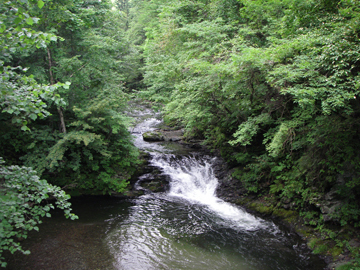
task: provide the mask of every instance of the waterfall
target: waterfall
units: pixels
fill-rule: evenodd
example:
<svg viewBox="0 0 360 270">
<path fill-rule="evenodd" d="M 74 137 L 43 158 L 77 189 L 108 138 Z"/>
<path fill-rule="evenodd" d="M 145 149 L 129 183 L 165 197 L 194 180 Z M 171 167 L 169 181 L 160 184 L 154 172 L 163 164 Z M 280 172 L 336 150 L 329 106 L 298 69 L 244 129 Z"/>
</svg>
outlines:
<svg viewBox="0 0 360 270">
<path fill-rule="evenodd" d="M 265 221 L 250 214 L 238 207 L 232 204 L 226 202 L 216 196 L 216 189 L 218 185 L 218 180 L 215 175 L 212 168 L 212 164 L 216 158 L 209 157 L 204 155 L 194 154 L 190 156 L 177 156 L 170 154 L 165 154 L 153 153 L 151 161 L 152 165 L 162 169 L 163 173 L 170 177 L 170 189 L 167 196 L 180 198 L 193 204 L 198 204 L 202 206 L 206 209 L 216 214 L 218 218 L 218 222 L 224 223 L 233 228 L 244 229 L 249 231 L 261 228 L 267 228 L 271 227 L 276 230 L 275 225 Z"/>
<path fill-rule="evenodd" d="M 150 117 L 133 127 L 132 132 L 135 137 L 135 145 L 140 149 L 147 151 L 151 156 L 150 164 L 154 166 L 160 168 L 164 174 L 170 178 L 170 189 L 166 195 L 169 198 L 178 198 L 193 204 L 198 204 L 204 207 L 205 210 L 210 211 L 216 214 L 218 218 L 217 222 L 223 223 L 230 227 L 240 229 L 252 231 L 261 228 L 267 228 L 272 227 L 276 231 L 275 225 L 265 221 L 250 214 L 238 207 L 222 200 L 216 196 L 216 189 L 218 185 L 218 180 L 213 172 L 212 165 L 215 159 L 214 157 L 210 157 L 199 153 L 191 153 L 187 155 L 179 155 L 171 154 L 169 150 L 159 143 L 151 143 L 143 141 L 142 134 L 148 131 L 153 131 L 162 121 L 154 117 Z"/>
<path fill-rule="evenodd" d="M 240 207 L 226 202 L 216 196 L 218 181 L 213 169 L 216 158 L 182 146 L 178 143 L 164 142 L 147 142 L 142 140 L 142 133 L 156 129 L 161 122 L 149 112 L 146 117 L 139 115 L 143 118 L 132 130 L 135 140 L 135 145 L 142 150 L 150 154 L 149 166 L 159 169 L 153 174 L 148 172 L 140 177 L 136 186 L 141 186 L 142 181 L 152 181 L 159 178 L 159 172 L 166 177 L 170 187 L 165 191 L 153 193 L 149 192 L 130 201 L 134 204 L 129 209 L 129 215 L 125 218 L 121 215 L 115 215 L 106 221 L 109 223 L 106 241 L 114 258 L 114 268 L 122 270 L 153 269 L 194 269 L 198 270 L 207 269 L 252 270 L 262 269 L 297 270 L 322 269 L 316 265 L 312 267 L 308 257 L 300 255 L 303 251 L 301 245 L 289 238 L 289 234 L 281 230 L 271 221 L 267 221 L 249 214 Z"/>
</svg>

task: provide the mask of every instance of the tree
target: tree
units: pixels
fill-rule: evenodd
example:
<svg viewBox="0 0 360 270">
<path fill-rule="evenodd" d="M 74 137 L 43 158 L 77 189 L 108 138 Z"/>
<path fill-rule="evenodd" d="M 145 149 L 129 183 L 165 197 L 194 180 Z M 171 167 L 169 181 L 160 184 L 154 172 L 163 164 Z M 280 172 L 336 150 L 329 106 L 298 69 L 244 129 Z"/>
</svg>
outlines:
<svg viewBox="0 0 360 270">
<path fill-rule="evenodd" d="M 359 10 L 354 1 L 305 1 L 290 0 L 252 1 L 242 0 L 230 3 L 234 9 L 227 8 L 221 0 L 191 1 L 170 1 L 164 6 L 158 1 L 151 23 L 146 30 L 144 80 L 149 88 L 141 93 L 154 101 L 165 102 L 165 119 L 169 124 L 185 126 L 187 138 L 194 137 L 204 139 L 208 146 L 219 150 L 234 168 L 234 174 L 250 192 L 261 194 L 272 193 L 280 200 L 292 201 L 294 206 L 304 213 L 315 213 L 311 222 L 321 227 L 325 220 L 341 224 L 359 225 L 360 207 L 358 200 L 360 196 L 358 141 L 360 123 L 358 117 L 360 111 L 359 90 Z M 325 194 L 330 191 L 336 193 L 342 204 L 333 214 L 322 213 L 319 205 L 325 201 Z"/>
<path fill-rule="evenodd" d="M 67 201 L 71 197 L 58 187 L 51 185 L 44 180 L 40 180 L 35 171 L 28 167 L 22 166 L 5 166 L 2 158 L 0 158 L 0 261 L 1 267 L 6 267 L 6 263 L 2 254 L 6 249 L 12 253 L 19 251 L 25 254 L 30 254 L 30 251 L 22 249 L 19 239 L 26 239 L 28 232 L 34 230 L 39 231 L 38 224 L 42 224 L 41 217 L 51 217 L 49 211 L 55 207 L 63 209 L 66 217 L 73 220 L 79 218 L 71 212 L 71 204 Z M 56 204 L 51 203 L 54 199 Z"/>
<path fill-rule="evenodd" d="M 47 106 L 44 100 L 48 100 L 59 104 L 63 104 L 63 100 L 56 93 L 57 89 L 65 85 L 60 83 L 52 86 L 38 84 L 32 76 L 26 76 L 24 73 L 28 70 L 19 66 L 11 66 L 10 64 L 15 53 L 28 50 L 32 47 L 45 48 L 47 44 L 57 39 L 55 35 L 33 30 L 30 26 L 38 22 L 39 18 L 31 17 L 28 12 L 29 5 L 37 3 L 38 8 L 42 8 L 44 4 L 41 0 L 37 2 L 35 1 L 8 1 L 1 4 L 0 31 L 2 34 L 0 41 L 0 48 L 2 52 L 2 56 L 0 60 L 0 69 L 1 73 L 0 92 L 1 90 L 0 104 L 2 111 L 13 115 L 12 122 L 21 126 L 21 130 L 28 130 L 27 123 L 32 120 L 36 120 L 38 117 L 43 118 L 50 114 L 46 109 Z"/>
<path fill-rule="evenodd" d="M 42 106 L 47 106 L 50 117 L 43 120 L 37 118 L 27 127 L 33 131 L 27 138 L 18 135 L 8 136 L 12 132 L 16 134 L 16 129 L 11 129 L 8 119 L 3 118 L 7 129 L 3 131 L 2 136 L 7 146 L 6 153 L 14 153 L 13 137 L 20 137 L 16 158 L 22 160 L 26 166 L 31 166 L 52 183 L 74 189 L 80 189 L 84 192 L 98 192 L 103 193 L 120 192 L 124 190 L 137 162 L 137 149 L 133 146 L 131 136 L 127 129 L 129 121 L 124 112 L 128 98 L 124 85 L 133 79 L 133 65 L 126 61 L 132 52 L 124 36 L 122 15 L 110 1 L 90 1 L 80 2 L 70 0 L 49 2 L 40 10 L 34 5 L 29 10 L 41 19 L 31 26 L 36 31 L 56 33 L 57 37 L 44 48 L 29 48 L 12 55 L 11 63 L 21 63 L 35 79 L 53 91 L 59 101 L 45 100 Z M 119 148 L 114 150 L 114 145 Z"/>
<path fill-rule="evenodd" d="M 0 41 L 0 46 L 2 53 L 1 65 L 0 86 L 1 95 L 0 100 L 0 106 L 3 114 L 12 115 L 12 123 L 20 127 L 24 131 L 30 130 L 28 126 L 30 122 L 51 115 L 47 109 L 47 103 L 63 104 L 63 101 L 55 91 L 60 87 L 68 87 L 68 84 L 44 85 L 39 85 L 33 77 L 24 75 L 25 69 L 20 66 L 10 66 L 12 59 L 12 55 L 20 51 L 29 50 L 32 46 L 43 47 L 52 40 L 56 40 L 55 35 L 35 31 L 28 28 L 39 20 L 35 17 L 31 17 L 28 12 L 29 6 L 35 3 L 41 9 L 44 4 L 43 1 L 15 1 L 1 2 L 0 7 L 1 13 L 0 18 L 1 22 L 0 31 L 2 35 Z M 5 268 L 6 264 L 2 255 L 5 250 L 12 252 L 19 251 L 28 255 L 30 251 L 24 251 L 17 241 L 21 238 L 26 238 L 28 231 L 38 230 L 37 225 L 41 223 L 41 217 L 50 217 L 49 210 L 55 207 L 51 202 L 43 202 L 51 197 L 56 200 L 55 205 L 64 210 L 65 216 L 72 219 L 77 219 L 76 215 L 72 214 L 69 201 L 70 196 L 59 188 L 39 179 L 37 172 L 28 167 L 14 165 L 5 167 L 3 158 L 0 156 L 0 265 Z"/>
</svg>

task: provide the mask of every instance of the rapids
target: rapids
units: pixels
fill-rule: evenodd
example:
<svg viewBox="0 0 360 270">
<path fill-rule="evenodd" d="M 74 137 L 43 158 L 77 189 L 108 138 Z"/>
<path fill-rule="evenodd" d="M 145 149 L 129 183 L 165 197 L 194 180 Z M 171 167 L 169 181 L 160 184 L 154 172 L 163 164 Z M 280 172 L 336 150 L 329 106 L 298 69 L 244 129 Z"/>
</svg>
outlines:
<svg viewBox="0 0 360 270">
<path fill-rule="evenodd" d="M 73 211 L 81 218 L 76 221 L 65 220 L 60 210 L 52 213 L 52 218 L 44 221 L 40 228 L 40 233 L 32 232 L 23 244 L 24 248 L 29 248 L 33 254 L 27 256 L 17 255 L 9 259 L 8 269 L 54 269 L 58 270 L 81 269 L 156 270 L 180 270 L 184 269 L 203 270 L 221 269 L 232 270 L 271 270 L 275 269 L 294 270 L 324 269 L 326 265 L 322 260 L 312 254 L 298 236 L 270 220 L 265 220 L 248 213 L 240 207 L 226 202 L 216 196 L 218 181 L 213 171 L 212 166 L 216 158 L 172 142 L 154 142 L 150 143 L 143 141 L 142 134 L 147 131 L 156 129 L 161 123 L 161 117 L 149 109 L 143 108 L 131 113 L 140 120 L 131 129 L 137 147 L 150 154 L 150 163 L 169 179 L 169 191 L 156 193 L 149 192 L 134 199 L 122 199 L 100 196 L 81 197 L 72 199 Z M 148 175 L 142 175 L 138 181 L 142 180 Z"/>
</svg>

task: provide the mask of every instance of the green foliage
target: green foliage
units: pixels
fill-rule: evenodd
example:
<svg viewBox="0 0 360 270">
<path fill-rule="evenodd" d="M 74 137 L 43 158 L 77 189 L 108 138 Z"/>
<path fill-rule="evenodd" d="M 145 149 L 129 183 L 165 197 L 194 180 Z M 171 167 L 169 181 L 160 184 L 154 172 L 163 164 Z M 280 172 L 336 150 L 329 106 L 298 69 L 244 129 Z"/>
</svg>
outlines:
<svg viewBox="0 0 360 270">
<path fill-rule="evenodd" d="M 30 130 L 27 126 L 28 122 L 36 120 L 38 118 L 43 118 L 49 115 L 46 102 L 53 102 L 58 106 L 64 106 L 64 101 L 56 92 L 58 88 L 64 87 L 68 87 L 69 83 L 63 84 L 59 83 L 55 85 L 49 86 L 40 84 L 31 76 L 26 76 L 25 73 L 28 69 L 20 66 L 11 66 L 10 63 L 15 53 L 26 51 L 33 47 L 41 48 L 45 48 L 48 43 L 57 40 L 56 36 L 52 34 L 34 30 L 29 27 L 38 22 L 39 18 L 30 16 L 29 12 L 32 4 L 37 4 L 37 9 L 42 8 L 45 2 L 41 1 L 12 1 L 2 2 L 0 6 L 1 13 L 0 18 L 1 25 L 0 30 L 2 34 L 0 41 L 0 49 L 2 53 L 0 60 L 0 109 L 4 112 L 13 115 L 12 122 L 20 126 L 22 130 Z"/>
<path fill-rule="evenodd" d="M 1 35 L 0 44 L 0 49 L 2 53 L 0 57 L 0 63 L 7 62 L 10 60 L 15 52 L 28 50 L 30 47 L 35 46 L 38 48 L 45 48 L 50 41 L 56 40 L 56 36 L 50 33 L 45 33 L 41 31 L 36 31 L 30 27 L 39 22 L 39 18 L 30 13 L 31 7 L 37 5 L 36 9 L 39 10 L 43 7 L 44 3 L 42 0 L 37 1 L 33 0 L 29 0 L 18 1 L 14 0 L 12 1 L 2 1 L 0 5 L 0 31 Z"/>
<path fill-rule="evenodd" d="M 113 191 L 122 192 L 126 186 L 137 160 L 137 150 L 131 143 L 131 137 L 124 124 L 125 120 L 122 115 L 109 106 L 109 100 L 100 97 L 84 110 L 74 108 L 79 120 L 71 124 L 79 131 L 73 131 L 65 135 L 64 138 L 51 148 L 47 159 L 50 170 L 61 170 L 62 166 L 59 162 L 67 159 L 65 171 L 71 169 L 79 175 L 86 175 L 93 171 L 100 171 L 94 184 L 83 176 L 84 183 L 79 183 L 79 188 L 87 188 L 96 189 L 105 192 Z M 69 156 L 63 157 L 67 150 Z"/>
<path fill-rule="evenodd" d="M 39 118 L 42 119 L 50 115 L 49 111 L 47 109 L 49 103 L 53 103 L 59 106 L 65 105 L 64 100 L 56 93 L 57 89 L 64 87 L 68 87 L 68 85 L 59 83 L 55 85 L 49 86 L 40 85 L 31 77 L 22 76 L 15 73 L 13 68 L 5 67 L 4 72 L 0 77 L 1 82 L 0 85 L 0 90 L 3 94 L 0 98 L 0 108 L 2 108 L 2 112 L 12 115 L 12 123 L 21 126 L 21 130 L 28 131 L 29 129 L 27 125 L 30 121 L 34 121 Z"/>
<path fill-rule="evenodd" d="M 1 95 L 0 134 L 6 145 L 1 151 L 14 163 L 21 155 L 24 163 L 37 169 L 61 185 L 108 192 L 123 190 L 137 160 L 137 155 L 126 127 L 128 121 L 123 113 L 126 109 L 127 92 L 134 91 L 134 87 L 148 87 L 135 94 L 153 101 L 165 103 L 164 111 L 166 123 L 185 127 L 185 138 L 203 139 L 210 148 L 217 149 L 235 168 L 233 176 L 241 181 L 250 193 L 273 193 L 279 202 L 301 210 L 306 220 L 324 232 L 325 223 L 359 226 L 360 170 L 359 142 L 360 88 L 360 10 L 356 1 L 242 0 L 118 1 L 82 2 L 70 0 L 48 2 L 15 0 L 0 4 L 0 24 L 1 72 Z M 33 131 L 27 136 L 17 133 L 13 123 Z M 323 212 L 331 196 L 337 202 L 330 213 Z"/>
<path fill-rule="evenodd" d="M 166 7 L 159 0 L 146 34 L 147 38 L 144 44 L 144 82 L 150 87 L 141 94 L 151 99 L 165 102 L 165 119 L 169 124 L 182 125 L 186 128 L 185 137 L 203 139 L 208 146 L 219 150 L 235 169 L 233 176 L 241 181 L 250 193 L 275 193 L 280 203 L 285 202 L 302 211 L 311 224 L 319 227 L 328 222 L 358 226 L 360 189 L 359 174 L 359 120 L 360 109 L 359 96 L 360 57 L 359 38 L 360 30 L 358 22 L 360 11 L 354 1 L 303 1 L 291 0 L 251 1 L 243 0 L 229 3 L 234 9 L 227 8 L 222 0 L 200 1 L 184 1 L 169 1 Z M 322 206 L 333 191 L 341 204 L 330 214 L 321 213 Z"/>
<path fill-rule="evenodd" d="M 65 216 L 73 220 L 78 217 L 71 212 L 70 204 L 67 200 L 71 197 L 59 188 L 48 183 L 44 180 L 40 180 L 35 171 L 28 167 L 22 166 L 5 166 L 2 158 L 0 158 L 0 263 L 2 267 L 7 266 L 2 254 L 6 249 L 12 253 L 19 251 L 25 254 L 30 254 L 29 250 L 23 250 L 18 240 L 27 237 L 28 231 L 34 230 L 39 231 L 38 224 L 41 224 L 41 217 L 51 217 L 50 209 L 54 209 L 55 206 L 64 210 Z M 55 199 L 55 204 L 45 201 L 50 199 Z"/>
<path fill-rule="evenodd" d="M 71 0 L 61 1 L 56 0 L 43 5 L 40 1 L 38 6 L 26 5 L 26 13 L 38 18 L 35 23 L 31 25 L 33 33 L 52 32 L 43 36 L 55 37 L 45 42 L 43 47 L 38 47 L 30 42 L 24 50 L 15 51 L 8 57 L 9 65 L 16 62 L 28 67 L 26 77 L 21 70 L 11 67 L 12 73 L 10 77 L 8 72 L 3 74 L 4 91 L 0 101 L 4 111 L 13 115 L 13 122 L 23 125 L 23 129 L 32 131 L 26 135 L 19 135 L 18 145 L 14 145 L 12 138 L 6 134 L 9 130 L 2 130 L 2 138 L 6 139 L 4 153 L 14 164 L 19 157 L 26 165 L 34 168 L 52 183 L 71 188 L 76 187 L 83 190 L 107 193 L 114 191 L 120 192 L 124 190 L 137 162 L 137 151 L 132 143 L 132 139 L 127 129 L 129 119 L 123 115 L 128 97 L 124 92 L 128 91 L 124 86 L 139 76 L 136 72 L 137 64 L 126 61 L 133 57 L 133 49 L 125 38 L 123 14 L 114 8 L 110 1 L 92 2 L 80 2 Z M 8 118 L 3 117 L 4 125 L 13 130 Z M 15 148 L 17 154 L 9 156 Z M 11 25 L 11 16 L 6 22 Z"/>
<path fill-rule="evenodd" d="M 230 145 L 235 145 L 239 143 L 244 146 L 249 145 L 250 145 L 253 138 L 258 132 L 260 128 L 259 125 L 262 124 L 269 124 L 271 121 L 271 117 L 267 114 L 261 114 L 261 115 L 254 117 L 249 117 L 247 121 L 242 123 L 239 127 L 238 130 L 233 135 L 236 139 L 237 140 L 229 141 Z"/>
<path fill-rule="evenodd" d="M 42 217 L 51 215 L 47 212 L 56 205 L 64 210 L 67 217 L 76 218 L 70 212 L 70 204 L 66 201 L 69 197 L 59 188 L 39 179 L 38 174 L 53 184 L 57 184 L 70 189 L 75 187 L 90 192 L 100 192 L 104 193 L 121 192 L 125 189 L 137 163 L 138 152 L 127 129 L 129 119 L 124 114 L 128 97 L 124 92 L 132 90 L 124 87 L 125 83 L 135 81 L 139 75 L 137 53 L 127 40 L 123 29 L 124 21 L 121 14 L 110 1 L 90 2 L 68 0 L 62 1 L 23 1 L 12 0 L 0 2 L 0 49 L 2 53 L 0 57 L 0 136 L 2 143 L 0 155 L 9 160 L 10 164 L 18 164 L 22 162 L 27 166 L 1 166 L 0 173 L 1 225 L 0 229 L 1 241 L 0 251 L 8 249 L 12 252 L 18 250 L 28 255 L 17 242 L 17 238 L 26 238 L 27 231 L 37 229 Z M 51 198 L 57 199 L 54 205 L 44 201 Z"/>
<path fill-rule="evenodd" d="M 74 115 L 76 120 L 69 124 L 69 130 L 66 134 L 56 133 L 49 129 L 45 129 L 33 135 L 32 143 L 29 147 L 28 153 L 23 158 L 28 166 L 31 166 L 41 173 L 50 174 L 52 182 L 68 188 L 73 188 L 104 193 L 109 193 L 113 191 L 119 192 L 123 192 L 128 183 L 127 181 L 131 176 L 137 163 L 138 151 L 133 145 L 131 136 L 127 129 L 127 123 L 129 121 L 118 109 L 120 103 L 119 98 L 122 92 L 113 90 L 112 93 L 105 93 L 101 95 L 87 104 L 83 104 L 82 108 L 73 107 Z"/>
</svg>

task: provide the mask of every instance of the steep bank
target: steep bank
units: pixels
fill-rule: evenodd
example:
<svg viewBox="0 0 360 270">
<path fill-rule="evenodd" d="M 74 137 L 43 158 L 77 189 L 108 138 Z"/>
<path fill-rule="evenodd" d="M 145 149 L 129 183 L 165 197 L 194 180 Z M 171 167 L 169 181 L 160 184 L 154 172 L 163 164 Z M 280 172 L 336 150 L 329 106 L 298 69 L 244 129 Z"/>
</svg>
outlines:
<svg viewBox="0 0 360 270">
<path fill-rule="evenodd" d="M 347 240 L 350 246 L 340 246 L 338 242 L 333 239 L 327 239 L 317 230 L 313 226 L 306 225 L 309 221 L 302 217 L 298 211 L 294 209 L 292 205 L 286 202 L 282 202 L 272 194 L 257 195 L 249 193 L 239 180 L 231 176 L 233 171 L 222 158 L 218 157 L 213 165 L 214 172 L 219 181 L 217 192 L 217 196 L 226 201 L 239 205 L 248 211 L 264 217 L 269 218 L 287 227 L 292 232 L 297 234 L 307 243 L 307 247 L 311 249 L 313 253 L 323 258 L 328 264 L 327 269 L 347 269 L 340 267 L 353 262 L 353 255 L 350 251 L 351 248 L 355 249 L 360 245 L 356 237 L 351 236 L 350 231 L 356 235 L 356 230 L 348 228 L 346 229 L 332 225 L 331 230 L 341 230 L 338 239 Z M 151 177 L 147 176 L 146 181 L 140 181 L 140 184 L 144 190 L 155 192 L 162 191 L 168 187 L 169 181 L 158 172 Z M 169 141 L 173 140 L 180 144 L 184 144 L 192 148 L 202 148 L 204 152 L 209 151 L 201 145 L 198 141 L 188 142 L 179 139 L 179 133 L 172 131 L 174 135 L 174 139 L 166 129 L 166 128 L 156 130 L 155 134 Z M 148 141 L 155 141 L 152 138 Z"/>
<path fill-rule="evenodd" d="M 149 155 L 144 155 L 146 162 L 141 173 L 134 179 L 130 195 L 136 200 L 141 200 L 152 197 L 165 199 L 165 205 L 172 201 L 181 207 L 184 203 L 186 216 L 191 218 L 192 208 L 198 209 L 205 214 L 206 218 L 202 219 L 202 214 L 183 224 L 188 228 L 195 221 L 196 238 L 201 237 L 201 243 L 206 243 L 209 228 L 213 233 L 218 230 L 227 235 L 235 233 L 230 239 L 226 236 L 219 241 L 213 239 L 217 249 L 212 251 L 212 257 L 230 250 L 232 254 L 239 254 L 233 258 L 239 260 L 244 260 L 244 268 L 249 269 L 263 269 L 255 265 L 271 269 L 323 269 L 326 265 L 318 257 L 310 253 L 305 244 L 296 245 L 302 242 L 299 237 L 280 226 L 275 225 L 272 221 L 253 215 L 234 205 L 223 200 L 216 195 L 218 180 L 215 174 L 227 172 L 221 169 L 223 162 L 202 146 L 201 141 L 183 139 L 182 130 L 172 129 L 163 125 L 160 115 L 139 111 L 140 106 L 136 106 L 140 115 L 144 115 L 141 121 L 137 122 L 132 129 L 136 146 Z M 227 269 L 239 269 L 237 262 L 233 267 L 228 265 Z M 176 211 L 176 224 L 181 215 Z M 145 195 L 136 198 L 136 193 Z M 189 269 L 204 269 L 193 266 Z M 203 225 L 208 229 L 202 231 Z M 185 230 L 186 234 L 191 233 L 191 231 Z M 228 248 L 218 248 L 222 246 L 228 246 Z M 212 244 L 206 244 L 208 249 Z M 231 245 L 234 241 L 237 245 Z M 232 258 L 228 263 L 232 264 Z M 213 267 L 213 264 L 205 264 Z M 258 258 L 253 260 L 247 258 Z M 209 220 L 206 215 L 210 215 Z"/>
<path fill-rule="evenodd" d="M 224 200 L 241 206 L 251 213 L 255 213 L 264 217 L 270 218 L 282 224 L 300 236 L 307 244 L 314 254 L 316 254 L 323 258 L 328 264 L 327 269 L 359 269 L 356 262 L 356 255 L 360 247 L 359 234 L 358 229 L 349 226 L 345 227 L 334 224 L 329 224 L 322 230 L 335 231 L 340 232 L 336 239 L 332 239 L 324 236 L 319 229 L 309 225 L 309 220 L 302 216 L 298 210 L 293 209 L 292 205 L 286 202 L 282 202 L 280 198 L 276 198 L 274 194 L 263 194 L 257 195 L 249 193 L 239 180 L 232 177 L 233 170 L 230 169 L 224 160 L 218 157 L 218 161 L 214 169 L 219 181 L 219 185 L 217 191 L 217 195 Z M 347 245 L 342 245 L 340 241 L 347 242 Z"/>
</svg>

